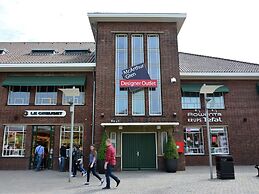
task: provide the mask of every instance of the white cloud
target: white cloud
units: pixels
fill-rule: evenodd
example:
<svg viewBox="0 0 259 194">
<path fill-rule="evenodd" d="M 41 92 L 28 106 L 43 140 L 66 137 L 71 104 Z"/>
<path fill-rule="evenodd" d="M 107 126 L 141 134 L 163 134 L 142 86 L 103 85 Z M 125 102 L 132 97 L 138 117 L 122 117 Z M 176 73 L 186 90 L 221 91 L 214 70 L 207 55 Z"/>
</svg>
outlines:
<svg viewBox="0 0 259 194">
<path fill-rule="evenodd" d="M 0 41 L 93 41 L 92 33 L 89 24 L 87 16 L 87 12 L 187 12 L 187 18 L 179 35 L 179 49 L 180 51 L 233 59 L 259 63 L 258 47 L 259 43 L 259 28 L 257 24 L 259 16 L 257 0 L 210 0 L 162 0 L 158 1 L 142 0 L 120 1 L 122 0 L 92 0 L 40 0 L 0 0 Z"/>
</svg>

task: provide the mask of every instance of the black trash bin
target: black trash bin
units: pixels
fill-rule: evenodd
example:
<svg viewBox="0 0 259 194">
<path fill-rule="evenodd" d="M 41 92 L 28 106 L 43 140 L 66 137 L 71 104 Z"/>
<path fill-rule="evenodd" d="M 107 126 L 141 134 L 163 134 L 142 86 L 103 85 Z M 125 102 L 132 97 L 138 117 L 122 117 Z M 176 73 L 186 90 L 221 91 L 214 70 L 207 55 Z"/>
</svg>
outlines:
<svg viewBox="0 0 259 194">
<path fill-rule="evenodd" d="M 235 179 L 234 171 L 234 167 L 233 158 L 231 155 L 218 155 L 215 157 L 216 161 L 216 166 L 217 178 L 220 179 Z"/>
</svg>

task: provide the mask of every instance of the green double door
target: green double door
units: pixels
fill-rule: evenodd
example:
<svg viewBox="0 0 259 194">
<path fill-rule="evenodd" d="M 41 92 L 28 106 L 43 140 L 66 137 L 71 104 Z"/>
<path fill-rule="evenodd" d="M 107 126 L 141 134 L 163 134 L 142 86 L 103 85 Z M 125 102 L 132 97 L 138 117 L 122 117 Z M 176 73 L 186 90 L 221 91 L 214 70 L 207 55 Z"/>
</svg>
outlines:
<svg viewBox="0 0 259 194">
<path fill-rule="evenodd" d="M 156 139 L 155 133 L 123 133 L 122 136 L 122 166 L 123 170 L 137 170 L 152 169 L 156 169 L 156 142 L 155 137 Z"/>
</svg>

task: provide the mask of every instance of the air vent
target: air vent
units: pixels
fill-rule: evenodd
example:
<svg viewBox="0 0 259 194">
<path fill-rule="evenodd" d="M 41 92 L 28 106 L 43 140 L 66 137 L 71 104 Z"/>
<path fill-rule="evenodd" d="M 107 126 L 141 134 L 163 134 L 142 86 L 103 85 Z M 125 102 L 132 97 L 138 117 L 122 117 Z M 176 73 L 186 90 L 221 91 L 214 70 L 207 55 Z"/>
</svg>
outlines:
<svg viewBox="0 0 259 194">
<path fill-rule="evenodd" d="M 31 49 L 31 54 L 34 55 L 52 55 L 56 53 L 55 50 L 51 49 L 33 49 L 32 51 Z"/>
<path fill-rule="evenodd" d="M 82 55 L 91 53 L 92 52 L 88 49 L 73 49 L 75 50 L 69 49 L 71 50 L 65 50 L 64 53 L 66 55 Z"/>
</svg>

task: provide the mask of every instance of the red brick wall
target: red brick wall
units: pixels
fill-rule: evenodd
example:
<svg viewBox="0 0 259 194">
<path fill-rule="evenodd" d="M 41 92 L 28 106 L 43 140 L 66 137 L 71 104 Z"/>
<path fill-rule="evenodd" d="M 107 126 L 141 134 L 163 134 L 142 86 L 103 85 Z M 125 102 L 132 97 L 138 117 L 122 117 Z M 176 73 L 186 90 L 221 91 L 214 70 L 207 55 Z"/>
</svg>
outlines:
<svg viewBox="0 0 259 194">
<path fill-rule="evenodd" d="M 224 98 L 225 104 L 225 110 L 217 110 L 222 113 L 223 123 L 211 123 L 211 125 L 227 125 L 228 131 L 228 136 L 230 152 L 233 156 L 235 164 L 247 165 L 259 163 L 259 119 L 259 96 L 256 91 L 256 85 L 257 81 L 249 80 L 239 80 L 235 81 L 231 80 L 226 80 L 218 81 L 213 80 L 209 81 L 206 81 L 206 83 L 223 84 L 229 88 L 230 92 L 225 94 Z M 186 156 L 186 165 L 203 165 L 208 164 L 208 156 Z M 186 113 L 187 115 L 188 110 L 183 110 L 183 125 L 187 125 L 191 126 L 191 124 L 187 122 Z M 204 136 L 205 150 L 206 154 L 208 154 L 207 145 L 207 141 L 206 128 L 204 125 Z M 181 83 L 194 83 L 194 81 L 188 81 L 186 80 Z M 203 98 L 201 98 L 202 106 L 202 110 L 204 110 Z M 204 81 L 197 82 L 204 83 Z M 205 125 L 205 123 L 201 124 Z"/>
<path fill-rule="evenodd" d="M 135 122 L 139 121 L 164 121 L 181 120 L 180 96 L 179 75 L 179 70 L 177 48 L 176 28 L 175 24 L 165 23 L 98 23 L 97 47 L 96 87 L 97 88 L 96 95 L 96 117 L 95 115 L 96 123 L 96 142 L 99 143 L 101 138 L 100 134 L 102 131 L 100 124 L 103 122 L 109 122 L 115 118 L 114 107 L 115 107 L 114 103 L 114 75 L 115 70 L 114 47 L 115 49 L 114 40 L 115 34 L 111 31 L 164 31 L 164 33 L 160 34 L 161 60 L 161 72 L 163 107 L 163 117 L 142 116 L 134 117 L 130 115 L 126 117 L 115 117 L 122 122 L 129 121 Z M 174 86 L 170 82 L 170 77 L 175 77 L 178 81 Z M 173 118 L 173 112 L 177 112 L 177 118 Z M 104 113 L 104 117 L 101 117 L 101 113 Z"/>
<path fill-rule="evenodd" d="M 32 88 L 33 92 L 31 92 L 30 105 L 28 106 L 7 106 L 8 89 L 4 87 L 0 87 L 0 130 L 0 168 L 5 169 L 29 169 L 29 161 L 31 153 L 31 149 L 32 129 L 31 125 L 35 125 L 39 124 L 44 125 L 51 125 L 55 126 L 54 133 L 54 161 L 53 163 L 54 169 L 58 169 L 58 163 L 60 139 L 60 126 L 63 124 L 71 124 L 69 106 L 62 106 L 62 95 L 60 91 L 58 98 L 58 102 L 56 106 L 34 106 L 35 87 Z M 85 75 L 87 79 L 85 89 L 86 97 L 84 106 L 76 106 L 75 111 L 75 124 L 83 125 L 84 129 L 84 135 L 83 139 L 84 145 L 84 155 L 87 155 L 89 146 L 91 143 L 92 110 L 92 97 L 93 77 L 93 73 L 14 73 L 0 73 L 0 83 L 5 80 L 6 76 L 11 75 L 15 75 L 20 76 L 25 75 L 30 75 L 37 76 L 35 75 L 62 76 L 60 75 L 74 76 Z M 26 156 L 23 158 L 8 158 L 2 157 L 2 152 L 4 128 L 4 124 L 22 124 L 27 125 L 25 145 L 26 149 Z M 23 117 L 24 110 L 65 110 L 67 113 L 66 117 L 62 118 L 27 118 Z"/>
<path fill-rule="evenodd" d="M 121 122 L 164 122 L 181 121 L 180 90 L 179 66 L 178 57 L 177 35 L 176 24 L 172 23 L 98 23 L 97 39 L 96 78 L 96 106 L 95 125 L 96 133 L 95 139 L 97 146 L 101 140 L 101 135 L 104 129 L 99 125 L 104 122 L 109 122 L 113 119 L 119 120 Z M 161 32 L 160 35 L 161 74 L 162 92 L 162 102 L 163 116 L 148 116 L 148 103 L 146 103 L 146 116 L 131 116 L 131 96 L 129 93 L 129 116 L 123 117 L 115 116 L 114 106 L 115 100 L 115 83 L 114 79 L 115 69 L 115 35 L 114 31 L 120 31 L 124 32 L 129 31 L 135 31 L 142 32 L 146 31 Z M 170 77 L 175 77 L 177 81 L 175 84 L 170 83 Z M 176 135 L 177 140 L 181 141 L 183 137 L 179 135 Z M 146 91 L 146 102 L 148 102 L 147 89 Z M 177 112 L 177 116 L 173 117 L 173 112 Z M 101 116 L 102 112 L 105 116 Z M 145 51 L 146 47 L 144 47 Z M 131 64 L 129 60 L 129 64 Z"/>
</svg>

